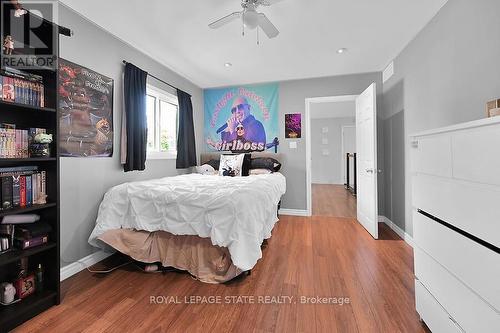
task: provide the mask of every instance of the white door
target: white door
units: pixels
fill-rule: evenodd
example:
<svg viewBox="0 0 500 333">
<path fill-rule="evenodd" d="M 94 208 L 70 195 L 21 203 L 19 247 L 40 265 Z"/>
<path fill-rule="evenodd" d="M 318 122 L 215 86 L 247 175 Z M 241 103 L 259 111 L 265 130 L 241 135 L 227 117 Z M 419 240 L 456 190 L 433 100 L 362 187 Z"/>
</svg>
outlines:
<svg viewBox="0 0 500 333">
<path fill-rule="evenodd" d="M 377 183 L 377 128 L 376 97 L 376 84 L 374 83 L 356 99 L 356 134 L 357 156 L 357 219 L 372 236 L 376 239 L 378 238 L 378 206 Z"/>
</svg>

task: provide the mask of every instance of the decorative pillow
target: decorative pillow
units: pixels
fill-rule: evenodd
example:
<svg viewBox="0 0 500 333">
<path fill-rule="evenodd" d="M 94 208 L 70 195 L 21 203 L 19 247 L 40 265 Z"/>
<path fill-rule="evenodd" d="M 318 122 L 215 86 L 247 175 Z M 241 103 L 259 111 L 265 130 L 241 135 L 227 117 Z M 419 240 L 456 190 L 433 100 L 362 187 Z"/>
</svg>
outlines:
<svg viewBox="0 0 500 333">
<path fill-rule="evenodd" d="M 243 162 L 246 154 L 240 154 L 238 155 L 221 155 L 219 171 L 219 175 L 221 176 L 242 177 Z"/>
<path fill-rule="evenodd" d="M 258 157 L 252 159 L 250 169 L 266 169 L 270 170 L 274 172 L 278 172 L 279 171 L 281 167 L 281 163 L 275 159 L 274 158 L 266 157 Z"/>
<path fill-rule="evenodd" d="M 268 169 L 251 169 L 250 171 L 250 175 L 254 175 L 271 174 L 272 172 L 272 171 Z"/>
<path fill-rule="evenodd" d="M 212 159 L 205 163 L 206 164 L 207 164 L 213 167 L 215 171 L 216 170 L 219 170 L 220 162 L 220 160 Z"/>
<path fill-rule="evenodd" d="M 248 176 L 250 175 L 251 159 L 251 155 L 250 153 L 246 153 L 244 157 L 242 168 L 242 176 Z"/>
<path fill-rule="evenodd" d="M 196 172 L 200 174 L 207 175 L 212 175 L 216 174 L 215 170 L 212 166 L 208 164 L 203 164 L 205 165 L 197 166 L 196 167 Z"/>
</svg>

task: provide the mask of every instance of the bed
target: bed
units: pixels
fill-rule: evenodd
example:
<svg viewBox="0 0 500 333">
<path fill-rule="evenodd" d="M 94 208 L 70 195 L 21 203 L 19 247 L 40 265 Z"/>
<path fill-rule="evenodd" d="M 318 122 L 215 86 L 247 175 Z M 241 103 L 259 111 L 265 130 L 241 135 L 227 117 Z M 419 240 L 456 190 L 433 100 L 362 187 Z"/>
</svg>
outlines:
<svg viewBox="0 0 500 333">
<path fill-rule="evenodd" d="M 161 262 L 163 266 L 187 271 L 203 282 L 218 283 L 230 280 L 243 272 L 251 270 L 262 256 L 261 247 L 264 240 L 270 238 L 273 227 L 278 220 L 277 209 L 280 200 L 286 189 L 286 180 L 280 172 L 270 174 L 254 175 L 243 177 L 225 177 L 213 175 L 190 174 L 145 181 L 125 183 L 112 188 L 106 193 L 100 206 L 95 228 L 89 238 L 89 243 L 94 246 L 104 248 L 109 246 L 139 261 L 148 263 Z M 215 156 L 207 154 L 201 157 L 202 164 Z"/>
</svg>

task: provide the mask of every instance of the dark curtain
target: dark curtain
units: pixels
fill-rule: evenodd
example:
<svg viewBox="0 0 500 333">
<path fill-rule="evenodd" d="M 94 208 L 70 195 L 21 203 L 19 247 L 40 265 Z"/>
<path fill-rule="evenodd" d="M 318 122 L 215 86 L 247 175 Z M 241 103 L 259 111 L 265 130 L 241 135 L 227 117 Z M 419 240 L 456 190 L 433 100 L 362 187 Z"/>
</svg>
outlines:
<svg viewBox="0 0 500 333">
<path fill-rule="evenodd" d="M 188 93 L 177 89 L 177 94 L 179 106 L 179 124 L 177 142 L 177 152 L 176 169 L 182 169 L 198 165 L 197 164 L 196 150 L 193 117 L 193 111 L 191 97 Z"/>
<path fill-rule="evenodd" d="M 136 170 L 144 170 L 145 166 L 147 145 L 147 127 L 146 104 L 146 89 L 147 73 L 134 65 L 127 63 L 125 67 L 124 80 L 124 99 L 125 105 L 126 135 L 126 157 L 124 167 L 125 172 Z"/>
</svg>

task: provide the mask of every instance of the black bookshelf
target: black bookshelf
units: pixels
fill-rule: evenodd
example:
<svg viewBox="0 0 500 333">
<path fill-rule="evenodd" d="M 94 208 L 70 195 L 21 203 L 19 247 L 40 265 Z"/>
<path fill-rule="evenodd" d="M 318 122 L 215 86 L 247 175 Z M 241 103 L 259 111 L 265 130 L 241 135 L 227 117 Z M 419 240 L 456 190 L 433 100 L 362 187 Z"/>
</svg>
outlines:
<svg viewBox="0 0 500 333">
<path fill-rule="evenodd" d="M 49 134 L 53 134 L 53 141 L 50 147 L 52 156 L 40 158 L 0 158 L 0 168 L 22 166 L 38 166 L 39 171 L 46 171 L 46 184 L 47 200 L 46 204 L 14 208 L 0 211 L 0 221 L 6 215 L 30 213 L 40 215 L 40 220 L 51 224 L 52 230 L 49 235 L 47 244 L 25 250 L 15 249 L 0 254 L 0 282 L 12 282 L 17 278 L 19 261 L 23 258 L 28 258 L 29 273 L 34 272 L 38 264 L 42 264 L 44 271 L 44 290 L 35 293 L 16 303 L 6 306 L 0 305 L 0 332 L 7 332 L 51 307 L 60 303 L 60 201 L 59 185 L 60 165 L 58 146 L 58 115 L 57 111 L 58 99 L 57 93 L 58 73 L 54 68 L 39 68 L 30 70 L 20 69 L 25 72 L 43 77 L 45 107 L 38 107 L 5 101 L 0 98 L 0 123 L 15 124 L 17 129 L 45 128 Z M 37 33 L 54 35 L 54 31 L 59 28 L 51 24 L 44 23 Z M 58 58 L 59 50 L 59 38 L 57 32 L 54 53 Z"/>
</svg>

